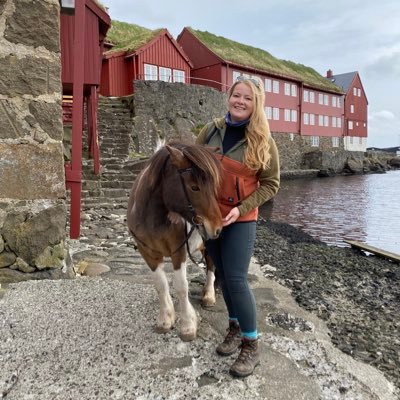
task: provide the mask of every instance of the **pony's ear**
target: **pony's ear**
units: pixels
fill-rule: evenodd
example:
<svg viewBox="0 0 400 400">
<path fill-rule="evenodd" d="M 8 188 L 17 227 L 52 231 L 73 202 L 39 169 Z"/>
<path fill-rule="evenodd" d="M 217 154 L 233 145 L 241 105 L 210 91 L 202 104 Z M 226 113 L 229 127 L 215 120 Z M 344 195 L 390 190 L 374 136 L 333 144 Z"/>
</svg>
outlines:
<svg viewBox="0 0 400 400">
<path fill-rule="evenodd" d="M 186 168 L 191 165 L 190 164 L 189 162 L 183 153 L 183 152 L 178 149 L 168 145 L 165 146 L 169 153 L 170 153 L 171 161 L 174 166 L 178 168 Z"/>
</svg>

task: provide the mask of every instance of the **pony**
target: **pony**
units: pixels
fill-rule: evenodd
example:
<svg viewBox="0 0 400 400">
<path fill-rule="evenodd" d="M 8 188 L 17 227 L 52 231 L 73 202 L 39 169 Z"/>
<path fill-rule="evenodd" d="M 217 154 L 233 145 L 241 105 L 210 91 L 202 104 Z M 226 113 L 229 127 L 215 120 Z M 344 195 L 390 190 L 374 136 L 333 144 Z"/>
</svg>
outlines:
<svg viewBox="0 0 400 400">
<path fill-rule="evenodd" d="M 221 179 L 221 164 L 210 149 L 200 145 L 171 142 L 155 152 L 134 182 L 128 201 L 127 218 L 128 229 L 133 238 L 140 253 L 151 270 L 159 297 L 160 309 L 157 321 L 156 331 L 161 333 L 169 331 L 174 325 L 176 316 L 169 289 L 169 285 L 164 269 L 164 258 L 170 256 L 173 267 L 173 285 L 179 299 L 180 311 L 180 338 L 185 341 L 196 339 L 197 321 L 196 313 L 188 298 L 188 284 L 186 274 L 187 259 L 193 252 L 204 250 L 203 240 L 214 239 L 218 237 L 222 229 L 222 217 L 217 201 L 217 194 Z M 208 306 L 215 304 L 214 271 L 210 258 L 206 256 L 207 266 L 207 278 L 203 291 L 202 304 Z"/>
</svg>

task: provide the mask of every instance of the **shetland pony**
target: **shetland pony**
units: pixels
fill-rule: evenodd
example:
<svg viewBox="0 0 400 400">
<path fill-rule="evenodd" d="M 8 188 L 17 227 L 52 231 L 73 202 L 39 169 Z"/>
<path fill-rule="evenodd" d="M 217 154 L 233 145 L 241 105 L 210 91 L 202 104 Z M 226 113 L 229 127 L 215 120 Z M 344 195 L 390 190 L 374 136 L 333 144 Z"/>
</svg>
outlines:
<svg viewBox="0 0 400 400">
<path fill-rule="evenodd" d="M 139 251 L 151 270 L 154 278 L 155 286 L 159 296 L 160 310 L 157 320 L 157 331 L 166 332 L 174 326 L 176 316 L 173 303 L 170 295 L 168 282 L 164 269 L 164 257 L 171 257 L 174 273 L 173 283 L 179 300 L 181 317 L 180 322 L 180 336 L 185 342 L 196 338 L 197 320 L 195 311 L 189 300 L 186 267 L 188 255 L 203 248 L 203 240 L 214 239 L 218 237 L 222 229 L 222 218 L 217 202 L 217 193 L 221 178 L 220 163 L 210 150 L 202 146 L 184 144 L 175 142 L 160 148 L 150 159 L 147 165 L 138 176 L 133 185 L 128 203 L 127 224 Z M 203 304 L 209 306 L 215 304 L 214 279 L 213 269 L 208 269 L 206 282 L 203 292 Z"/>
</svg>

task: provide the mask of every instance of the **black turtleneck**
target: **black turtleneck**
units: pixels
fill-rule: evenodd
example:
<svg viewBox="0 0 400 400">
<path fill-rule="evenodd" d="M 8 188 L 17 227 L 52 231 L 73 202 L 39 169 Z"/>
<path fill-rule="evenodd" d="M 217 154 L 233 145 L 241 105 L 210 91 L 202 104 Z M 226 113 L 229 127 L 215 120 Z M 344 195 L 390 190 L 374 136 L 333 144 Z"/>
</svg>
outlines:
<svg viewBox="0 0 400 400">
<path fill-rule="evenodd" d="M 237 126 L 233 126 L 227 125 L 223 141 L 223 154 L 227 153 L 236 143 L 245 138 L 245 134 L 246 126 L 248 125 Z"/>
</svg>

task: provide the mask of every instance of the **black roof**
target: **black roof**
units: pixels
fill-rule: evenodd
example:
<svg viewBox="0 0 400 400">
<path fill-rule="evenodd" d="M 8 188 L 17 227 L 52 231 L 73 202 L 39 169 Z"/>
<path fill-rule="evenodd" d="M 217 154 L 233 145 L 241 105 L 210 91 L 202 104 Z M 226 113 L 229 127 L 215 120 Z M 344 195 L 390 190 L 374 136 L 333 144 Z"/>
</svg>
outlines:
<svg viewBox="0 0 400 400">
<path fill-rule="evenodd" d="M 347 92 L 354 78 L 357 73 L 357 71 L 353 71 L 355 72 L 351 72 L 342 74 L 334 75 L 330 78 L 326 78 L 336 85 L 346 92 Z"/>
</svg>

